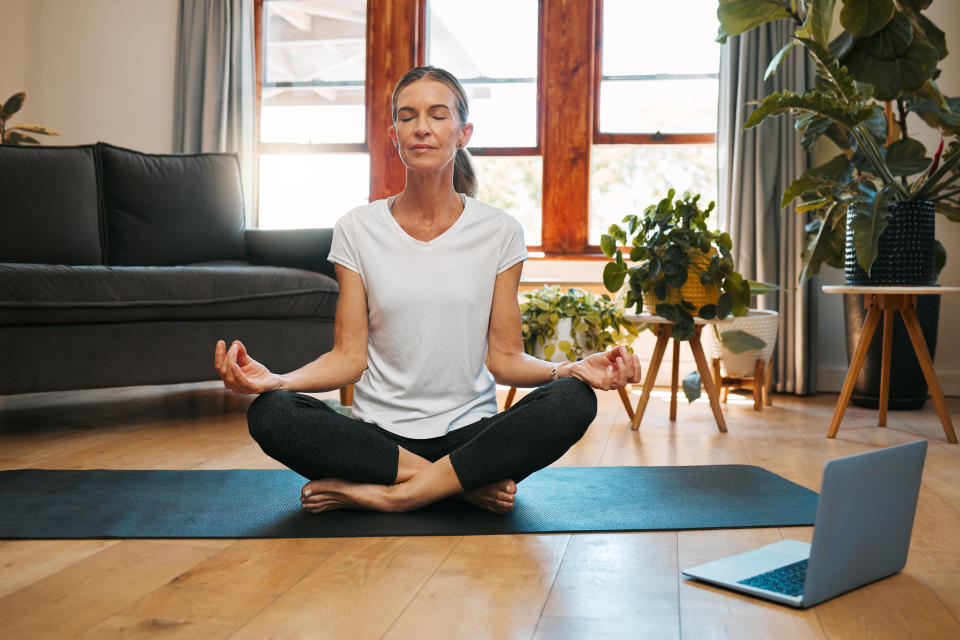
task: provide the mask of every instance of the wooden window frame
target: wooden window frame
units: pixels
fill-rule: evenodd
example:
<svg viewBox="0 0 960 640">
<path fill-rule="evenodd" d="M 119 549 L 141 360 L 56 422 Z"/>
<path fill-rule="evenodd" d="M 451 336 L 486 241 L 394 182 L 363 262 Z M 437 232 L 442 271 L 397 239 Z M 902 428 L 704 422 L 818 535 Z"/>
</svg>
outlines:
<svg viewBox="0 0 960 640">
<path fill-rule="evenodd" d="M 602 70 L 603 0 L 538 0 L 537 145 L 530 147 L 481 147 L 469 149 L 475 156 L 540 156 L 542 160 L 542 243 L 527 247 L 547 258 L 602 258 L 599 246 L 588 243 L 591 152 L 593 144 L 715 144 L 715 133 L 607 133 L 600 131 L 598 119 Z M 259 124 L 262 83 L 262 19 L 263 0 L 255 0 L 257 127 L 258 150 L 263 153 L 296 153 L 367 152 L 370 160 L 369 200 L 380 199 L 401 191 L 405 182 L 405 169 L 386 134 L 391 124 L 391 96 L 396 80 L 411 67 L 424 64 L 427 0 L 367 0 L 366 52 L 368 61 L 365 82 L 366 142 L 350 144 L 292 144 L 259 142 Z"/>
</svg>

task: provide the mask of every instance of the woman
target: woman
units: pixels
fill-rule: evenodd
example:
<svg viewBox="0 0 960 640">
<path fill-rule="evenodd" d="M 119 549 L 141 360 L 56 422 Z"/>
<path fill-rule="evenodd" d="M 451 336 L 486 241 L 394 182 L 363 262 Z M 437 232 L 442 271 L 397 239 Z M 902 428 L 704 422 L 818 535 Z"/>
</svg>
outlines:
<svg viewBox="0 0 960 640">
<path fill-rule="evenodd" d="M 594 388 L 613 389 L 640 380 L 639 361 L 622 347 L 573 363 L 554 364 L 524 354 L 517 289 L 526 252 L 521 225 L 504 212 L 472 199 L 477 187 L 465 146 L 472 135 L 464 89 L 450 73 L 431 67 L 417 67 L 403 76 L 394 90 L 390 136 L 406 168 L 406 188 L 396 196 L 354 209 L 336 224 L 329 260 L 334 263 L 340 287 L 333 349 L 296 371 L 279 376 L 251 358 L 240 342 L 216 344 L 215 364 L 227 387 L 237 392 L 262 394 L 249 406 L 249 431 L 266 453 L 310 479 L 300 494 L 303 508 L 314 513 L 343 507 L 393 512 L 411 510 L 450 496 L 459 496 L 489 511 L 504 514 L 513 508 L 518 481 L 553 462 L 581 437 L 597 413 Z M 330 391 L 356 382 L 352 419 L 341 415 L 314 398 L 293 391 Z M 508 410 L 497 415 L 495 382 L 511 386 L 540 386 Z"/>
</svg>

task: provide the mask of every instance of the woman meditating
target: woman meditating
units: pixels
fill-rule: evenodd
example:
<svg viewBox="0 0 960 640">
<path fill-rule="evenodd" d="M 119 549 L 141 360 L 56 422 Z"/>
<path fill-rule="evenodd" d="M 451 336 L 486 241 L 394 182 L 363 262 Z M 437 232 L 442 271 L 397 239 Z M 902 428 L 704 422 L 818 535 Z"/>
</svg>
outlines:
<svg viewBox="0 0 960 640">
<path fill-rule="evenodd" d="M 298 370 L 278 376 L 250 357 L 240 341 L 216 343 L 215 364 L 226 386 L 236 392 L 261 394 L 248 409 L 249 432 L 267 454 L 309 479 L 300 492 L 303 508 L 314 513 L 346 507 L 387 512 L 413 510 L 443 498 L 459 496 L 493 513 L 508 513 L 514 506 L 517 482 L 555 461 L 580 439 L 596 415 L 595 389 L 615 389 L 640 379 L 639 360 L 621 347 L 572 363 L 553 364 L 523 353 L 518 287 L 526 252 L 521 225 L 505 212 L 475 200 L 476 182 L 465 146 L 472 136 L 466 95 L 459 81 L 445 70 L 418 66 L 402 76 L 393 93 L 391 138 L 406 168 L 406 186 L 398 195 L 353 209 L 335 225 L 330 255 L 340 287 L 333 349 Z M 356 383 L 352 417 L 344 416 L 313 397 L 297 393 L 333 390 Z M 498 414 L 494 383 L 519 387 L 539 387 L 507 410 Z"/>
</svg>

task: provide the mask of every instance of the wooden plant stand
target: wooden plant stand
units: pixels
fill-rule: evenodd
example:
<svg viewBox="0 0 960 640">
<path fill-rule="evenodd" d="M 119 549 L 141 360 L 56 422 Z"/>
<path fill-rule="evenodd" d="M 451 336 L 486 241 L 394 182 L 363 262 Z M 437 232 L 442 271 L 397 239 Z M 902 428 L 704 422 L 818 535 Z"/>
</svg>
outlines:
<svg viewBox="0 0 960 640">
<path fill-rule="evenodd" d="M 754 410 L 760 411 L 764 405 L 771 406 L 772 402 L 771 396 L 772 376 L 772 359 L 768 362 L 758 359 L 756 363 L 753 377 L 723 376 L 721 372 L 721 360 L 717 358 L 712 358 L 712 367 L 714 384 L 721 392 L 721 401 L 726 404 L 730 388 L 740 388 L 753 389 Z"/>
<path fill-rule="evenodd" d="M 889 393 L 894 313 L 899 311 L 902 317 L 937 411 L 948 442 L 957 444 L 957 439 L 945 401 L 917 316 L 916 309 L 918 294 L 943 294 L 960 292 L 960 287 L 918 286 L 823 286 L 824 292 L 830 294 L 865 294 L 864 302 L 867 313 L 860 338 L 852 356 L 850 364 L 827 435 L 828 439 L 835 437 L 852 394 L 856 380 L 864 363 L 870 343 L 879 323 L 881 312 L 884 317 L 879 404 L 879 426 L 886 426 Z"/>
</svg>

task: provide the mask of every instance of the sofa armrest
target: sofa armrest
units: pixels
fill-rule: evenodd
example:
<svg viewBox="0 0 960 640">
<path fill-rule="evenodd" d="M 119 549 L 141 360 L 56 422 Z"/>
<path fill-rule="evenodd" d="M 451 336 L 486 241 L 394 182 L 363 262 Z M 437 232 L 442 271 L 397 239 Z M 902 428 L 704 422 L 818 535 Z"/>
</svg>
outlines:
<svg viewBox="0 0 960 640">
<path fill-rule="evenodd" d="M 318 272 L 335 278 L 334 266 L 327 259 L 331 247 L 333 228 L 311 228 L 307 229 L 281 229 L 277 230 L 259 229 L 245 229 L 246 256 L 250 263 L 296 268 Z"/>
</svg>

